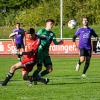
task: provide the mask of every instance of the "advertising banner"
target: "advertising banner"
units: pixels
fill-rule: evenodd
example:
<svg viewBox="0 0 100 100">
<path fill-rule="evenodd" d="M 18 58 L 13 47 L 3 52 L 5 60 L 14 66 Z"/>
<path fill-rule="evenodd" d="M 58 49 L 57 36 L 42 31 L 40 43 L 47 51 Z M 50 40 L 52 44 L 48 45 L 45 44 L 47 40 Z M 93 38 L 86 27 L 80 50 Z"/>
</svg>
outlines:
<svg viewBox="0 0 100 100">
<path fill-rule="evenodd" d="M 79 54 L 79 52 L 78 48 L 76 48 L 72 41 L 73 40 L 64 39 L 64 43 L 61 45 L 54 45 L 52 42 L 49 49 L 50 54 Z M 8 40 L 4 41 L 6 40 L 2 41 L 4 40 L 0 41 L 0 54 L 15 54 L 17 52 L 15 44 L 10 40 Z M 93 41 L 93 51 L 94 55 L 95 53 L 99 54 L 100 52 L 100 41 L 96 42 L 97 41 Z M 78 39 L 76 42 L 78 46 Z"/>
</svg>

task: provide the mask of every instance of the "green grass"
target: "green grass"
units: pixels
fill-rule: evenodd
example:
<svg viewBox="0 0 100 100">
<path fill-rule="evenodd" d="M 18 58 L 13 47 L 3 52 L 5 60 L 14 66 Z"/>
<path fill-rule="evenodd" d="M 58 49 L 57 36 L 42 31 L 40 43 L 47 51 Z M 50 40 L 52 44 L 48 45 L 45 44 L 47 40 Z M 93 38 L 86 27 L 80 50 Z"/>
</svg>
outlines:
<svg viewBox="0 0 100 100">
<path fill-rule="evenodd" d="M 52 58 L 54 69 L 52 73 L 47 76 L 50 78 L 50 81 L 47 86 L 41 83 L 38 83 L 38 85 L 32 85 L 32 87 L 30 87 L 28 86 L 28 82 L 22 80 L 21 74 L 20 70 L 16 72 L 16 73 L 12 79 L 8 84 L 7 86 L 3 87 L 1 85 L 0 90 L 0 100 L 100 100 L 100 62 L 100 58 L 92 58 L 90 67 L 87 73 L 87 77 L 88 76 L 86 79 L 82 79 L 81 76 L 84 64 L 82 65 L 80 70 L 79 72 L 75 72 L 74 69 L 76 67 L 74 67 L 78 59 L 74 58 Z M 0 81 L 2 81 L 6 75 L 9 69 L 9 67 L 17 61 L 15 58 L 5 57 L 1 58 L 0 56 Z"/>
</svg>

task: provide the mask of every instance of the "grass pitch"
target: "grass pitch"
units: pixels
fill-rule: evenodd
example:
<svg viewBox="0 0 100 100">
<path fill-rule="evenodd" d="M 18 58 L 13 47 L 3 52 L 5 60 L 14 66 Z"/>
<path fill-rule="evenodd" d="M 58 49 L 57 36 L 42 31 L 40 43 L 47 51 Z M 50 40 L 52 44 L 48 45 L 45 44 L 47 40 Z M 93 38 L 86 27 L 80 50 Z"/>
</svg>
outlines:
<svg viewBox="0 0 100 100">
<path fill-rule="evenodd" d="M 38 85 L 33 85 L 30 87 L 28 86 L 28 82 L 24 81 L 23 80 L 21 76 L 21 72 L 20 70 L 16 71 L 15 75 L 14 76 L 7 86 L 3 87 L 1 85 L 0 90 L 0 100 L 100 100 L 100 58 L 93 58 L 91 59 L 91 63 L 88 71 L 87 72 L 87 78 L 82 80 L 81 75 L 83 68 L 84 63 L 82 66 L 79 72 L 75 72 L 75 66 L 78 59 L 76 58 L 52 58 L 54 68 L 53 72 L 48 75 L 49 79 L 50 77 L 50 81 L 47 86 L 41 83 L 38 83 Z M 5 77 L 11 65 L 17 62 L 16 58 L 8 57 L 0 57 L 0 81 L 2 81 Z M 31 72 L 30 74 L 32 74 Z"/>
</svg>

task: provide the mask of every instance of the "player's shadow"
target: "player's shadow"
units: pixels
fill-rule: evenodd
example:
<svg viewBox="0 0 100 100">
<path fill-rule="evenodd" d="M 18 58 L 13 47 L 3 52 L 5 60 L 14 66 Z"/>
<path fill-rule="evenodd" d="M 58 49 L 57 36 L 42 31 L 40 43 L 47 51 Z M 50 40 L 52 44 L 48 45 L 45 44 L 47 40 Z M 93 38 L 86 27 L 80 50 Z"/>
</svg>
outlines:
<svg viewBox="0 0 100 100">
<path fill-rule="evenodd" d="M 24 80 L 22 80 L 10 80 L 10 82 L 20 82 Z M 4 83 L 2 82 L 4 81 L 0 81 L 0 84 Z"/>
<path fill-rule="evenodd" d="M 54 83 L 47 84 L 50 85 L 62 85 L 75 84 L 81 84 L 92 83 L 92 84 L 95 83 L 99 83 L 100 85 L 100 82 L 67 82 L 69 83 L 65 82 L 59 83 L 60 82 L 56 83 L 52 82 Z"/>
<path fill-rule="evenodd" d="M 16 80 L 9 80 L 12 81 L 16 81 L 14 82 L 20 81 L 24 81 L 20 79 L 21 80 L 17 79 L 14 79 Z"/>
</svg>

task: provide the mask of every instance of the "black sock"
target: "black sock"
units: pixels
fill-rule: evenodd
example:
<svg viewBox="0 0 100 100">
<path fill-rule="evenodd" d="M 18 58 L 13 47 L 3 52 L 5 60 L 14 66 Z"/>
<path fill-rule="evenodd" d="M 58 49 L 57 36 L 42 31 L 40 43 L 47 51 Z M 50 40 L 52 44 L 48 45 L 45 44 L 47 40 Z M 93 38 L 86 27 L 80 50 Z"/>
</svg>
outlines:
<svg viewBox="0 0 100 100">
<path fill-rule="evenodd" d="M 89 62 L 86 61 L 85 64 L 83 72 L 83 74 L 85 74 L 89 66 Z"/>
<path fill-rule="evenodd" d="M 2 84 L 3 85 L 7 85 L 7 84 L 12 77 L 13 77 L 14 73 L 11 73 L 9 72 L 6 77 Z"/>
<path fill-rule="evenodd" d="M 80 66 L 82 62 L 80 62 L 80 59 L 78 63 Z"/>
<path fill-rule="evenodd" d="M 38 76 L 38 74 L 40 71 L 39 70 L 35 70 L 33 74 L 33 81 L 35 81 Z"/>
<path fill-rule="evenodd" d="M 45 70 L 41 72 L 41 76 L 44 76 L 49 73 L 47 70 Z"/>
<path fill-rule="evenodd" d="M 19 60 L 20 62 L 21 60 L 21 55 L 17 55 Z"/>
</svg>

